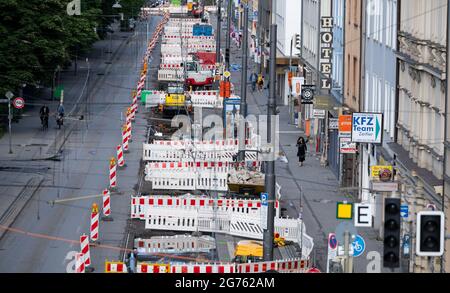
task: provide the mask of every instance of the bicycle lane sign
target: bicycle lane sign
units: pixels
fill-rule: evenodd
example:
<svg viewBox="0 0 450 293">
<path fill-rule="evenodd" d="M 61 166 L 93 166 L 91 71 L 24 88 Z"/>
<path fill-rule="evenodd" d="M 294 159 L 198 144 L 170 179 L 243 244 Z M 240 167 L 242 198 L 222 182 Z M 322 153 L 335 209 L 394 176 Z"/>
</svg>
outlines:
<svg viewBox="0 0 450 293">
<path fill-rule="evenodd" d="M 352 243 L 353 250 L 354 252 L 353 256 L 355 257 L 359 257 L 360 256 L 364 253 L 365 249 L 365 244 L 366 246 L 364 239 L 359 235 L 357 235 Z"/>
</svg>

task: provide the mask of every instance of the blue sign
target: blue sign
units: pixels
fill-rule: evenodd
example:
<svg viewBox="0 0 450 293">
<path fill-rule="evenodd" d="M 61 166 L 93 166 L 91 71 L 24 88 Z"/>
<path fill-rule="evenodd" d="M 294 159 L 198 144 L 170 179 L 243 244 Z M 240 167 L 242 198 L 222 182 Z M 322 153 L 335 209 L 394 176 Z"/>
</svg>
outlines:
<svg viewBox="0 0 450 293">
<path fill-rule="evenodd" d="M 335 249 L 336 249 L 338 244 L 336 236 L 334 233 L 330 233 L 328 241 L 329 243 L 329 248 L 334 250 Z"/>
<path fill-rule="evenodd" d="M 357 143 L 368 143 L 381 144 L 382 142 L 383 116 L 383 114 L 373 113 L 353 113 L 352 124 L 352 142 Z"/>
<path fill-rule="evenodd" d="M 407 205 L 401 205 L 400 212 L 401 217 L 404 218 L 408 218 L 409 216 L 409 206 Z"/>
<path fill-rule="evenodd" d="M 268 193 L 261 193 L 261 205 L 264 206 L 268 206 Z"/>
<path fill-rule="evenodd" d="M 354 257 L 358 257 L 362 255 L 364 253 L 365 249 L 365 242 L 363 238 L 359 235 L 358 234 L 355 238 L 355 239 L 352 244 L 353 250 L 354 251 L 353 255 Z"/>
</svg>

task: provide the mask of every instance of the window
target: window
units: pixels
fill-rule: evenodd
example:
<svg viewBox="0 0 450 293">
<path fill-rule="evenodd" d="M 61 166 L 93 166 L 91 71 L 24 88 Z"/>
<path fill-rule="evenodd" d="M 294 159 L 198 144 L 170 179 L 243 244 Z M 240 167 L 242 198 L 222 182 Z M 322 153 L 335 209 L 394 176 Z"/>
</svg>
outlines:
<svg viewBox="0 0 450 293">
<path fill-rule="evenodd" d="M 358 60 L 355 56 L 353 59 L 353 96 L 357 98 L 357 88 L 358 84 L 359 84 L 357 79 L 358 65 Z"/>
</svg>

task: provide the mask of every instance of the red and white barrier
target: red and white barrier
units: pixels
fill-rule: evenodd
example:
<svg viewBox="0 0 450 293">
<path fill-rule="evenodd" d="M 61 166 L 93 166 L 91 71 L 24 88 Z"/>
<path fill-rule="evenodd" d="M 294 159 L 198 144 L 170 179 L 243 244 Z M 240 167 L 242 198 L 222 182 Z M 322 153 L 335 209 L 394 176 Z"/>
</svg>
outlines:
<svg viewBox="0 0 450 293">
<path fill-rule="evenodd" d="M 88 267 L 91 263 L 90 254 L 89 239 L 87 235 L 84 234 L 80 236 L 80 241 L 81 253 L 83 254 L 84 258 L 84 263 L 85 267 Z"/>
<path fill-rule="evenodd" d="M 165 64 L 160 64 L 160 69 L 184 69 L 184 67 L 179 64 L 173 63 L 163 63 Z"/>
<path fill-rule="evenodd" d="M 122 143 L 124 152 L 128 152 L 129 150 L 129 137 L 126 124 L 125 124 L 122 129 Z"/>
<path fill-rule="evenodd" d="M 147 273 L 151 274 L 170 273 L 170 265 L 164 265 L 166 264 L 161 265 L 157 264 L 151 264 L 139 263 L 136 268 L 136 272 L 139 273 Z"/>
<path fill-rule="evenodd" d="M 220 274 L 235 273 L 235 264 L 187 264 L 183 265 L 171 265 L 171 273 L 180 274 L 211 274 L 215 273 L 216 274 Z"/>
<path fill-rule="evenodd" d="M 90 238 L 92 242 L 94 242 L 98 241 L 99 235 L 99 217 L 98 208 L 93 208 L 91 214 L 90 234 Z"/>
<path fill-rule="evenodd" d="M 305 273 L 308 268 L 309 262 L 305 260 L 295 259 L 293 260 L 287 260 L 268 262 L 255 263 L 241 264 L 236 265 L 237 273 L 263 273 L 268 271 L 289 272 L 297 272 L 297 273 L 301 272 Z"/>
<path fill-rule="evenodd" d="M 121 168 L 125 166 L 124 156 L 123 151 L 123 149 L 121 145 L 118 145 L 117 148 L 117 154 L 118 166 Z"/>
<path fill-rule="evenodd" d="M 103 198 L 103 207 L 102 212 L 103 210 L 103 215 L 106 217 L 110 216 L 111 212 L 110 203 L 110 193 L 108 189 L 104 189 L 106 190 L 103 190 L 103 195 L 102 200 Z"/>
<path fill-rule="evenodd" d="M 76 268 L 75 272 L 78 273 L 85 273 L 85 266 L 84 257 L 83 253 L 77 253 L 76 255 L 76 259 L 75 264 Z"/>
<path fill-rule="evenodd" d="M 126 265 L 122 262 L 110 262 L 106 261 L 105 266 L 105 273 L 127 273 L 128 271 Z"/>
<path fill-rule="evenodd" d="M 115 189 L 117 186 L 117 167 L 116 162 L 114 158 L 111 158 L 109 166 L 109 175 L 110 189 Z"/>
</svg>

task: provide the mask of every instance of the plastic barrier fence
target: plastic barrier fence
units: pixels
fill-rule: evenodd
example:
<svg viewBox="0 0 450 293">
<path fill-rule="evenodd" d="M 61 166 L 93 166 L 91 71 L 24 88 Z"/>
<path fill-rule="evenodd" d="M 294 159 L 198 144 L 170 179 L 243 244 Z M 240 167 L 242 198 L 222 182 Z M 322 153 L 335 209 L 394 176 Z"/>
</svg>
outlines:
<svg viewBox="0 0 450 293">
<path fill-rule="evenodd" d="M 209 252 L 216 248 L 215 239 L 209 236 L 195 237 L 188 235 L 177 235 L 175 236 L 165 236 L 153 237 L 150 239 L 144 239 L 138 238 L 134 240 L 134 246 L 137 250 L 138 254 L 145 255 L 163 253 L 198 252 Z"/>
</svg>

